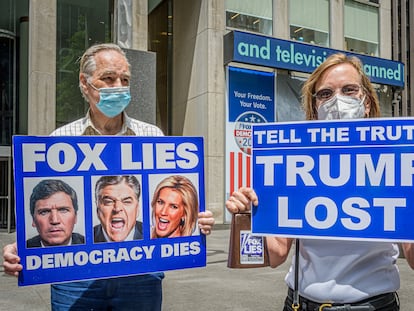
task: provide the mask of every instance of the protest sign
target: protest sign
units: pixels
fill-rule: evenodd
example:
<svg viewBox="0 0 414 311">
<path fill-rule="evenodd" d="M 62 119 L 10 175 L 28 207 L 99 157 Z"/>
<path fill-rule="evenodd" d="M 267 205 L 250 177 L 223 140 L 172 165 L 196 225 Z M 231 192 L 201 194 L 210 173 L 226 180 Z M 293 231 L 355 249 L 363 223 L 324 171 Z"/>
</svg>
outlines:
<svg viewBox="0 0 414 311">
<path fill-rule="evenodd" d="M 13 136 L 17 237 L 17 242 L 23 270 L 19 275 L 19 286 L 139 274 L 178 269 L 206 266 L 206 253 L 205 236 L 199 233 L 196 219 L 198 212 L 205 210 L 203 148 L 203 139 L 199 137 L 158 137 L 98 136 L 65 137 Z M 171 184 L 176 181 L 180 184 L 174 193 L 187 192 L 187 198 L 178 197 L 173 205 L 163 189 L 172 188 Z M 170 232 L 180 236 L 171 238 Z M 180 188 L 184 183 L 186 189 Z"/>
<path fill-rule="evenodd" d="M 323 121 L 280 123 L 253 126 L 253 149 L 252 153 L 253 187 L 258 194 L 259 206 L 253 208 L 252 232 L 259 234 L 272 234 L 280 236 L 309 238 L 384 241 L 414 241 L 414 232 L 411 225 L 414 214 L 414 197 L 413 186 L 414 164 L 414 119 L 410 118 L 374 119 Z"/>
</svg>

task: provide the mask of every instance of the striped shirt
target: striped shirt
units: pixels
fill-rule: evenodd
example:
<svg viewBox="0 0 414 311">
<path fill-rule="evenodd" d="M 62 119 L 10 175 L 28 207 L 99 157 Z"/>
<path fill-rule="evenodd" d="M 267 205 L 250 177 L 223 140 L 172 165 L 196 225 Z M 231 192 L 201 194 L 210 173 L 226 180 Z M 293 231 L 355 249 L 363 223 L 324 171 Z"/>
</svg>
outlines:
<svg viewBox="0 0 414 311">
<path fill-rule="evenodd" d="M 51 136 L 83 136 L 102 135 L 93 125 L 88 111 L 85 117 L 72 122 L 57 129 L 51 133 Z M 128 117 L 124 111 L 124 123 L 120 132 L 113 136 L 163 136 L 163 132 L 157 126 L 141 121 Z"/>
</svg>

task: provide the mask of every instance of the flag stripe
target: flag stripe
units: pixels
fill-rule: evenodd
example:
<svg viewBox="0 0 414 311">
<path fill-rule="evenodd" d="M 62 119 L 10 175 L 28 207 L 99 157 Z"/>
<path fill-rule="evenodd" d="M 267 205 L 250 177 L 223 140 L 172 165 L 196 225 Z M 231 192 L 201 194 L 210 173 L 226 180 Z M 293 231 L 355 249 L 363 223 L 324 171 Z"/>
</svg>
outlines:
<svg viewBox="0 0 414 311">
<path fill-rule="evenodd" d="M 250 159 L 252 157 L 248 156 L 246 158 L 246 186 L 249 187 L 250 187 L 251 174 Z"/>
<path fill-rule="evenodd" d="M 243 185 L 243 155 L 240 151 L 238 154 L 238 188 L 242 187 Z"/>
<path fill-rule="evenodd" d="M 234 182 L 235 182 L 234 178 L 235 174 L 234 152 L 230 152 L 230 196 L 234 191 Z"/>
</svg>

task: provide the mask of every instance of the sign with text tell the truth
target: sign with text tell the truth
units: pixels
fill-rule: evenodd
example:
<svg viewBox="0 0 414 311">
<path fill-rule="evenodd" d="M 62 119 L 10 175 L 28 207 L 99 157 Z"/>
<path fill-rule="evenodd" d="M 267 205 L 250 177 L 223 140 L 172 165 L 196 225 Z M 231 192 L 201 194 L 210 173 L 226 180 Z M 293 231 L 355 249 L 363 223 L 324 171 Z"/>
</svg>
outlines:
<svg viewBox="0 0 414 311">
<path fill-rule="evenodd" d="M 258 194 L 259 206 L 253 208 L 252 233 L 305 238 L 385 241 L 414 241 L 414 233 L 412 226 L 414 215 L 414 193 L 413 189 L 414 163 L 414 119 L 409 118 L 376 119 L 321 121 L 253 125 L 253 149 L 252 156 L 253 178 L 253 187 Z"/>
<path fill-rule="evenodd" d="M 63 137 L 13 136 L 17 235 L 18 248 L 23 270 L 19 275 L 19 286 L 141 274 L 206 266 L 206 251 L 205 236 L 200 234 L 197 224 L 197 213 L 205 210 L 203 138 L 199 137 L 130 137 L 126 136 L 112 137 L 99 136 Z"/>
</svg>

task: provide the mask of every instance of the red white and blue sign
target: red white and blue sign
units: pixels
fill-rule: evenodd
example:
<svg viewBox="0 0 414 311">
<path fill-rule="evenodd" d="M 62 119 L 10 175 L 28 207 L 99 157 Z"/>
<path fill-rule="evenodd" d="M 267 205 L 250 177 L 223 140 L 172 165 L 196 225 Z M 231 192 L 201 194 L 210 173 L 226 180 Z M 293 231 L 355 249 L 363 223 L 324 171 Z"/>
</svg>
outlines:
<svg viewBox="0 0 414 311">
<path fill-rule="evenodd" d="M 252 209 L 252 232 L 256 234 L 268 234 L 280 236 L 306 238 L 413 242 L 414 196 L 413 188 L 414 178 L 414 118 L 409 118 L 373 119 L 277 123 L 262 125 L 253 125 L 252 165 L 253 171 L 252 184 L 259 197 L 259 206 Z"/>
<path fill-rule="evenodd" d="M 187 234 L 176 237 L 156 237 L 152 235 L 156 221 L 151 204 L 160 181 L 172 176 L 185 177 L 189 184 L 193 185 L 196 201 L 195 216 L 205 210 L 204 160 L 203 141 L 202 137 L 171 137 L 89 136 L 71 137 L 13 136 L 13 147 L 16 208 L 17 242 L 23 270 L 19 275 L 19 286 L 151 273 L 170 270 L 200 267 L 206 266 L 206 245 L 205 236 L 201 234 L 194 219 L 192 231 Z M 32 193 L 36 185 L 46 180 L 59 180 L 70 186 L 77 195 L 78 208 L 71 243 L 67 245 L 46 245 L 39 229 L 40 223 L 35 221 L 33 214 L 30 210 Z M 111 240 L 107 230 L 103 236 L 106 240 L 97 242 L 97 234 L 96 228 L 105 227 L 103 217 L 97 217 L 98 211 L 97 186 L 99 180 L 112 179 L 113 176 L 133 176 L 133 180 L 139 180 L 138 218 L 134 219 L 135 231 L 139 236 L 115 242 Z M 131 204 L 131 197 L 114 196 L 102 199 L 105 206 L 118 206 L 118 203 Z M 122 224 L 120 216 L 110 222 L 115 231 L 120 229 Z M 54 207 L 49 207 L 45 204 L 38 214 L 42 215 L 53 212 Z M 38 246 L 30 245 L 26 242 L 35 240 L 38 236 Z M 60 207 L 63 212 L 69 213 L 67 207 Z M 167 226 L 167 221 L 163 220 L 162 228 Z M 187 218 L 182 218 L 182 226 Z"/>
<path fill-rule="evenodd" d="M 271 72 L 258 71 L 228 66 L 227 71 L 227 83 L 226 128 L 226 194 L 229 195 L 235 190 L 243 186 L 251 186 L 250 182 L 251 178 L 251 168 L 250 166 L 252 125 L 275 121 L 275 74 Z"/>
</svg>

